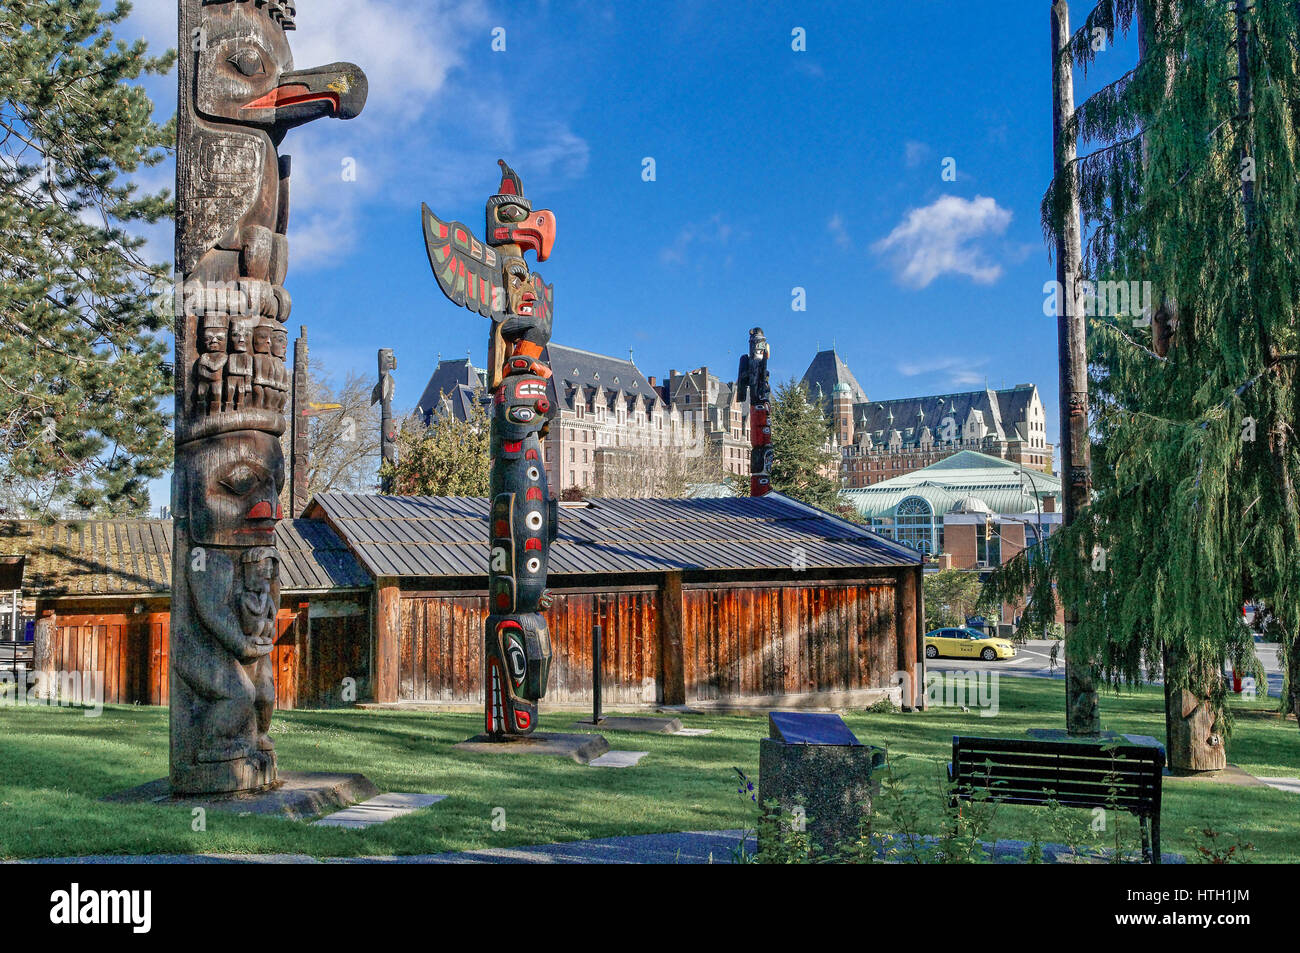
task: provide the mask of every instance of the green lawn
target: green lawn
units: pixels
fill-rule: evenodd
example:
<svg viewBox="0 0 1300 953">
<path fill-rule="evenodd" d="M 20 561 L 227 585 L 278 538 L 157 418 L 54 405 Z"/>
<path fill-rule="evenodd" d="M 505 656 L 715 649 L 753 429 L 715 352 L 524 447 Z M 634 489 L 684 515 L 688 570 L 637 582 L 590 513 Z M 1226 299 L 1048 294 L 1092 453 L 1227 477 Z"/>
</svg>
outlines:
<svg viewBox="0 0 1300 953">
<path fill-rule="evenodd" d="M 767 733 L 764 717 L 741 714 L 685 716 L 688 726 L 714 728 L 712 735 L 696 737 L 609 734 L 613 748 L 650 751 L 639 767 L 621 770 L 588 768 L 553 758 L 467 755 L 450 747 L 480 729 L 479 714 L 374 711 L 277 713 L 274 730 L 282 770 L 363 771 L 381 790 L 447 794 L 448 801 L 365 832 L 317 828 L 277 819 L 209 812 L 206 832 L 193 832 L 188 809 L 103 804 L 97 799 L 166 774 L 167 716 L 165 709 L 110 707 L 97 719 L 69 709 L 0 707 L 0 858 L 109 853 L 303 853 L 319 856 L 425 853 L 493 846 L 513 846 L 610 835 L 735 828 L 752 823 L 737 797 L 733 765 L 757 777 L 758 739 Z M 1001 679 L 1001 711 L 993 719 L 948 708 L 916 714 L 851 714 L 845 718 L 861 739 L 907 755 L 904 769 L 928 786 L 947 759 L 953 733 L 1021 736 L 1028 727 L 1062 727 L 1062 682 L 1025 678 Z M 1164 850 L 1188 853 L 1192 843 L 1184 829 L 1208 826 L 1243 837 L 1259 848 L 1254 861 L 1300 862 L 1300 811 L 1295 794 L 1179 779 L 1165 782 Z M 1269 712 L 1275 700 L 1241 704 L 1229 759 L 1256 774 L 1300 777 L 1300 730 Z M 1148 691 L 1102 697 L 1106 729 L 1163 736 L 1161 695 Z M 1025 838 L 1043 810 L 1003 807 L 993 829 L 998 837 Z M 542 718 L 542 730 L 568 730 L 576 714 L 551 712 Z M 505 809 L 506 830 L 493 830 L 494 808 Z"/>
</svg>

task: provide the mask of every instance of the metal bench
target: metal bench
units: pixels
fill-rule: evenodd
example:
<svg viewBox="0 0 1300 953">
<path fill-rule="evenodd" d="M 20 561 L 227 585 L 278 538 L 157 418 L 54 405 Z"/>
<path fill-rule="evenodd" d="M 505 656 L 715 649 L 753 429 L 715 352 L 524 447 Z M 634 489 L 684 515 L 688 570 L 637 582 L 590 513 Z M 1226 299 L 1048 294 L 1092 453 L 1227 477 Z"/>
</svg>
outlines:
<svg viewBox="0 0 1300 953">
<path fill-rule="evenodd" d="M 1136 816 L 1140 825 L 1144 861 L 1160 863 L 1160 822 L 1162 779 L 1166 756 L 1161 748 L 1115 742 L 1063 742 L 954 736 L 952 759 L 948 772 L 955 802 L 983 798 L 1007 804 L 1044 805 L 1054 802 L 1064 807 L 1116 809 Z"/>
</svg>

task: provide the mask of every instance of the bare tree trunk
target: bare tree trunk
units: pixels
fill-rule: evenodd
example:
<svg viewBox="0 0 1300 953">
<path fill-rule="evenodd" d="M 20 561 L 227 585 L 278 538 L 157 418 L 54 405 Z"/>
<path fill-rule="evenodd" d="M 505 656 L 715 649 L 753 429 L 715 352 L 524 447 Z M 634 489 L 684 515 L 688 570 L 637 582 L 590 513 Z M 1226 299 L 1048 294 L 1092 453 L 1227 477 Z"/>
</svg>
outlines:
<svg viewBox="0 0 1300 953">
<path fill-rule="evenodd" d="M 1058 307 L 1059 382 L 1062 474 L 1065 483 L 1064 522 L 1067 527 L 1090 501 L 1091 491 L 1086 334 L 1081 282 L 1082 244 L 1075 165 L 1076 145 L 1066 126 L 1074 111 L 1072 65 L 1068 47 L 1070 33 L 1068 1 L 1053 0 L 1051 12 L 1054 165 L 1057 188 L 1068 189 L 1068 210 L 1057 231 L 1057 277 L 1062 307 Z M 1099 698 L 1096 686 L 1096 669 L 1088 658 L 1081 658 L 1071 637 L 1079 620 L 1075 605 L 1065 604 L 1066 708 L 1067 731 L 1071 735 L 1097 735 L 1100 731 Z"/>
</svg>

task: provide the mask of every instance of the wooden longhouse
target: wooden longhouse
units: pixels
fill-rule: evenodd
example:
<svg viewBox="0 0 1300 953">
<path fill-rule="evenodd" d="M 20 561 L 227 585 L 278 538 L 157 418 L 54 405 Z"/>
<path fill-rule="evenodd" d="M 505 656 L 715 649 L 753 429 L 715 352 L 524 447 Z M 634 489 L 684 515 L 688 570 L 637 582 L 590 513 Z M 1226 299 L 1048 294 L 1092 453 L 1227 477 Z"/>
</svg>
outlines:
<svg viewBox="0 0 1300 953">
<path fill-rule="evenodd" d="M 551 551 L 549 582 L 555 602 L 547 614 L 554 647 L 553 671 L 544 707 L 581 707 L 591 701 L 592 626 L 602 625 L 602 694 L 607 705 L 860 706 L 889 693 L 900 701 L 898 671 L 921 685 L 923 629 L 920 554 L 854 524 L 774 493 L 759 499 L 601 499 L 560 507 L 559 538 Z M 460 705 L 481 704 L 481 627 L 486 614 L 487 504 L 483 499 L 324 494 L 314 499 L 302 519 L 283 521 L 278 531 L 283 595 L 275 660 L 279 707 L 335 707 L 353 701 L 341 688 L 355 685 L 355 701 Z M 23 593 L 37 602 L 37 668 L 104 671 L 107 702 L 166 704 L 171 526 L 166 520 L 121 520 L 44 526 L 27 521 L 0 521 L 0 554 L 24 557 Z"/>
</svg>

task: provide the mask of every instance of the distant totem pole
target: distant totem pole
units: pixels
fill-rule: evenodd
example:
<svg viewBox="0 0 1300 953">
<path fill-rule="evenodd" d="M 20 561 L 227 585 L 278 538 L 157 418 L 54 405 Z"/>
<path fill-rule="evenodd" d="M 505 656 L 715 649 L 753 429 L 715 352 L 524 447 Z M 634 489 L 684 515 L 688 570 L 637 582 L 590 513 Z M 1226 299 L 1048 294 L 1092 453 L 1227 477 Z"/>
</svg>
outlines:
<svg viewBox="0 0 1300 953">
<path fill-rule="evenodd" d="M 379 403 L 381 410 L 381 462 L 397 463 L 397 442 L 396 425 L 392 412 L 392 401 L 395 390 L 395 383 L 391 372 L 397 369 L 394 354 L 392 349 L 379 349 L 378 354 L 378 381 L 372 392 L 372 406 Z M 384 477 L 381 481 L 381 493 L 388 494 L 392 490 L 392 477 Z"/>
<path fill-rule="evenodd" d="M 320 117 L 352 118 L 362 110 L 368 89 L 364 74 L 351 63 L 295 72 L 286 32 L 294 28 L 294 4 L 277 0 L 180 0 L 176 236 L 178 307 L 175 324 L 175 452 L 172 505 L 174 525 L 170 643 L 170 786 L 174 795 L 196 795 L 261 789 L 276 781 L 276 757 L 269 731 L 275 695 L 271 662 L 279 603 L 279 558 L 274 542 L 286 469 L 279 438 L 284 433 L 291 380 L 285 365 L 290 298 L 283 286 L 287 265 L 289 159 L 277 150 L 287 130 Z"/>
<path fill-rule="evenodd" d="M 522 255 L 530 249 L 539 262 L 547 259 L 555 238 L 555 216 L 548 210 L 533 211 L 517 175 L 501 160 L 502 177 L 499 192 L 489 198 L 486 209 L 486 242 L 479 241 L 465 224 L 442 222 L 424 205 L 423 222 L 429 259 L 440 288 L 452 302 L 490 318 L 489 385 L 492 392 L 489 552 L 489 611 L 484 634 L 485 721 L 487 734 L 497 739 L 530 734 L 537 725 L 538 702 L 546 692 L 551 659 L 550 637 L 543 612 L 551 603 L 546 584 L 549 547 L 556 537 L 557 504 L 549 495 L 540 443 L 548 427 L 550 368 L 541 360 L 552 330 L 553 289 L 529 268 Z"/>
<path fill-rule="evenodd" d="M 771 490 L 770 477 L 773 458 L 770 421 L 770 390 L 768 364 L 770 349 L 761 327 L 750 330 L 748 354 L 741 356 L 738 374 L 738 398 L 743 401 L 747 395 L 750 403 L 751 471 L 751 497 L 765 496 Z"/>
</svg>

